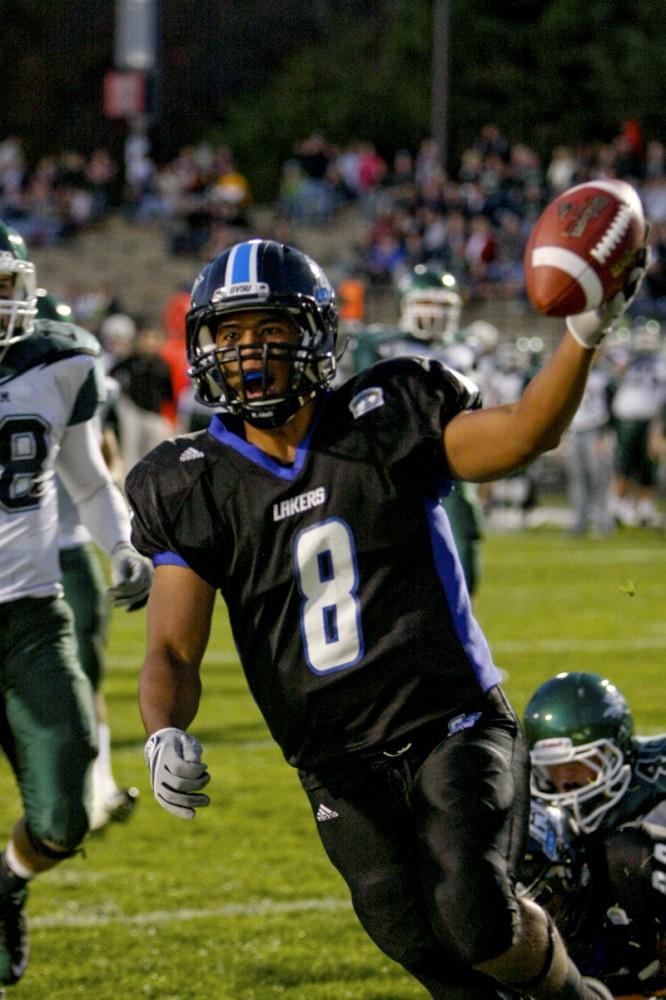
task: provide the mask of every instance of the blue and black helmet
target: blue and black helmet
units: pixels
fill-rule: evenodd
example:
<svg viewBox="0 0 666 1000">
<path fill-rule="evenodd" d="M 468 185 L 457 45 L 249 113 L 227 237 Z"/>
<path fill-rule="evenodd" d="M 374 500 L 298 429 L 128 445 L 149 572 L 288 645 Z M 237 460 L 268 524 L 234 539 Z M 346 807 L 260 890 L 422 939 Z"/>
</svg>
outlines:
<svg viewBox="0 0 666 1000">
<path fill-rule="evenodd" d="M 269 240 L 254 239 L 233 245 L 204 267 L 194 283 L 186 324 L 186 350 L 197 399 L 205 405 L 237 415 L 256 427 L 274 427 L 282 425 L 331 381 L 335 373 L 338 312 L 334 292 L 323 270 L 308 256 L 293 247 Z M 217 329 L 222 319 L 247 310 L 273 310 L 287 317 L 298 331 L 298 339 L 292 344 L 217 345 Z M 287 390 L 272 393 L 268 363 L 287 362 L 291 366 Z M 254 377 L 252 394 L 246 390 L 251 368 Z M 262 391 L 255 391 L 258 380 Z"/>
</svg>

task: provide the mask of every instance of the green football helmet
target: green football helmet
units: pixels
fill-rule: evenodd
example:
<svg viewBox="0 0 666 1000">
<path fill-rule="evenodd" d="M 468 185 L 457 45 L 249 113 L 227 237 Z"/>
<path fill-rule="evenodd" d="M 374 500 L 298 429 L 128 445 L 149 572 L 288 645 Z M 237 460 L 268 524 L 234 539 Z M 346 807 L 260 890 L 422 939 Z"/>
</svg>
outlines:
<svg viewBox="0 0 666 1000">
<path fill-rule="evenodd" d="M 431 265 L 418 264 L 403 283 L 401 302 L 400 327 L 416 338 L 425 342 L 447 344 L 451 343 L 458 332 L 462 307 L 462 300 L 455 277 L 449 273 L 443 272 Z"/>
<path fill-rule="evenodd" d="M 569 809 L 582 832 L 587 833 L 597 829 L 606 813 L 625 794 L 631 778 L 634 752 L 633 734 L 634 728 L 633 719 L 625 698 L 610 681 L 597 674 L 584 672 L 559 673 L 542 684 L 532 696 L 525 710 L 523 721 L 529 747 L 532 766 L 532 794 L 553 805 Z M 573 784 L 559 791 L 553 783 L 550 767 L 573 762 L 584 763 L 589 770 L 589 780 L 583 785 Z"/>
<path fill-rule="evenodd" d="M 36 280 L 34 264 L 29 260 L 25 241 L 15 229 L 0 222 L 0 275 L 12 275 L 13 289 L 10 297 L 0 297 L 0 357 L 9 346 L 26 338 L 32 334 L 37 313 Z"/>
<path fill-rule="evenodd" d="M 74 316 L 72 308 L 67 304 L 58 299 L 44 288 L 36 288 L 37 306 L 37 318 L 42 319 L 54 320 L 61 322 L 73 322 Z"/>
</svg>

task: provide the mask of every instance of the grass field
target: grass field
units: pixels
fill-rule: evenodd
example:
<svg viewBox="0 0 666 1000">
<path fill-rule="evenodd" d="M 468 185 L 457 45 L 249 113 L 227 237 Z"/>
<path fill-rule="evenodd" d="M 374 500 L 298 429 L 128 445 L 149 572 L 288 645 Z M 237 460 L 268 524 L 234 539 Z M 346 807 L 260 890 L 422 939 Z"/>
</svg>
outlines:
<svg viewBox="0 0 666 1000">
<path fill-rule="evenodd" d="M 136 707 L 136 680 L 143 649 L 144 614 L 114 614 L 109 646 L 106 689 L 113 728 L 115 773 L 120 783 L 139 787 L 142 799 L 130 824 L 113 826 L 88 840 L 85 853 L 34 882 L 29 903 L 32 933 L 31 965 L 23 981 L 8 992 L 12 1000 L 151 998 L 184 1000 L 423 1000 L 425 993 L 368 942 L 352 914 L 344 885 L 323 856 L 308 807 L 293 772 L 282 760 L 246 691 L 220 604 L 203 674 L 205 699 L 193 730 L 203 742 L 212 776 L 212 806 L 187 824 L 162 811 L 152 799 L 142 755 L 143 738 Z M 615 680 L 631 702 L 639 732 L 663 731 L 666 636 L 666 538 L 659 532 L 629 528 L 604 541 L 573 540 L 560 531 L 542 529 L 520 534 L 492 535 L 484 542 L 482 583 L 475 610 L 506 676 L 506 689 L 521 712 L 532 689 L 560 669 L 596 670 Z M 0 788 L 4 803 L 0 832 L 4 841 L 20 809 L 9 768 L 0 766 Z"/>
</svg>

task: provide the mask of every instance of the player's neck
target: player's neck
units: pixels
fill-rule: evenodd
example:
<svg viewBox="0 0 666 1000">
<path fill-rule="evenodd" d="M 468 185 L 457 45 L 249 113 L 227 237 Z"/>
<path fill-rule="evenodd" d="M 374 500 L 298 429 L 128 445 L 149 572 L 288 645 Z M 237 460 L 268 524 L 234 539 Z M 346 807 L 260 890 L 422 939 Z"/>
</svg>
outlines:
<svg viewBox="0 0 666 1000">
<path fill-rule="evenodd" d="M 244 424 L 246 440 L 273 458 L 286 464 L 290 464 L 295 461 L 297 448 L 307 433 L 314 414 L 314 399 L 298 410 L 291 420 L 282 426 L 272 429 L 259 428 L 248 424 Z"/>
</svg>

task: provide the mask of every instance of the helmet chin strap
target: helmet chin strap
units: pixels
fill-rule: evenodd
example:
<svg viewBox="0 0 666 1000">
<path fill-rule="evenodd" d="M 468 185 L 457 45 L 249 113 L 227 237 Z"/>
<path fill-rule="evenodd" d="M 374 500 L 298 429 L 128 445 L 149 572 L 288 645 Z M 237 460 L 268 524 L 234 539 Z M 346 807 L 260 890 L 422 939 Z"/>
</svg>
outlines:
<svg viewBox="0 0 666 1000">
<path fill-rule="evenodd" d="M 257 409 L 252 409 L 252 404 L 242 404 L 234 410 L 243 421 L 259 429 L 275 429 L 290 422 L 303 407 L 317 395 L 318 389 L 314 388 L 305 394 L 281 400 L 277 404 L 275 413 L 267 413 L 262 415 Z M 288 405 L 290 411 L 282 416 Z"/>
</svg>

